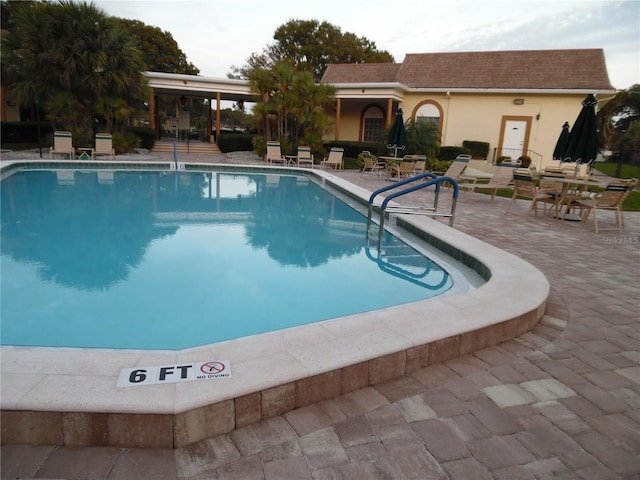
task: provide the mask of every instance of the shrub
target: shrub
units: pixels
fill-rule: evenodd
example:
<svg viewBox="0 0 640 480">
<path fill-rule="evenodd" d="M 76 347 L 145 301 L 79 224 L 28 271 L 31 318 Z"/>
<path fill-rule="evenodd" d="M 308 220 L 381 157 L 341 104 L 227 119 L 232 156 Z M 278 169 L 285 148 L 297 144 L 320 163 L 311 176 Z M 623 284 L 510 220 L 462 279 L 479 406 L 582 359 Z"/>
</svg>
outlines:
<svg viewBox="0 0 640 480">
<path fill-rule="evenodd" d="M 253 151 L 254 149 L 255 153 L 261 157 L 264 157 L 266 154 L 266 141 L 264 137 L 265 136 L 255 135 L 257 136 L 253 136 L 252 141 Z"/>
<path fill-rule="evenodd" d="M 464 140 L 463 143 L 463 147 L 467 148 L 472 158 L 484 159 L 486 160 L 488 156 L 490 144 L 488 142 L 476 141 L 472 141 Z"/>
<path fill-rule="evenodd" d="M 139 146 L 148 150 L 152 149 L 154 145 L 156 137 L 156 131 L 149 127 L 129 127 L 125 129 L 125 134 L 130 133 L 136 136 L 140 141 Z"/>
<path fill-rule="evenodd" d="M 371 142 L 347 141 L 332 141 L 323 143 L 324 149 L 328 152 L 333 147 L 339 147 L 344 149 L 344 157 L 357 158 L 360 153 L 364 150 L 368 150 L 374 155 L 380 156 L 381 155 L 387 155 L 387 151 L 386 147 L 377 143 Z"/>
<path fill-rule="evenodd" d="M 532 160 L 531 161 L 531 157 L 526 155 L 522 155 L 524 156 L 520 156 L 518 160 L 522 161 L 521 162 L 521 167 L 524 168 L 529 168 L 530 165 Z"/>
<path fill-rule="evenodd" d="M 241 133 L 220 133 L 218 144 L 222 153 L 237 151 L 251 151 L 255 149 L 255 144 L 252 142 L 255 137 L 249 134 Z M 266 152 L 266 143 L 265 145 L 265 154 Z"/>
<path fill-rule="evenodd" d="M 437 158 L 441 160 L 451 160 L 455 159 L 458 155 L 463 154 L 471 154 L 468 148 L 457 146 L 442 146 L 438 154 Z"/>
<path fill-rule="evenodd" d="M 125 131 L 124 133 L 114 132 L 112 135 L 113 148 L 115 149 L 116 154 L 120 154 L 134 151 L 142 145 L 142 141 L 141 137 L 134 133 L 130 131 Z"/>
<path fill-rule="evenodd" d="M 26 122 L 0 122 L 0 137 L 2 140 L 2 144 L 38 143 L 38 122 Z M 40 137 L 42 141 L 42 145 L 45 145 L 45 140 L 48 136 L 51 140 L 53 131 L 51 122 L 45 121 L 40 121 Z"/>
<path fill-rule="evenodd" d="M 431 172 L 444 173 L 454 161 L 450 160 L 439 160 L 436 158 L 428 158 L 426 164 L 426 170 Z"/>
</svg>

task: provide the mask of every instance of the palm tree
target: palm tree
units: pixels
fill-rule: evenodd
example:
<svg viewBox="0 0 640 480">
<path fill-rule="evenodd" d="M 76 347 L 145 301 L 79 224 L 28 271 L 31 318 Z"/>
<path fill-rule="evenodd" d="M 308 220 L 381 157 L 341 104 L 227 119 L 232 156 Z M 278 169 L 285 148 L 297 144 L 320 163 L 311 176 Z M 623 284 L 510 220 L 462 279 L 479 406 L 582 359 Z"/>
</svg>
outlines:
<svg viewBox="0 0 640 480">
<path fill-rule="evenodd" d="M 311 73 L 297 70 L 288 62 L 284 61 L 275 64 L 272 70 L 257 68 L 251 72 L 250 83 L 253 90 L 261 100 L 254 106 L 254 115 L 256 119 L 256 124 L 265 124 L 265 136 L 267 140 L 279 139 L 282 143 L 292 148 L 299 144 L 300 138 L 316 152 L 320 149 L 323 135 L 327 130 L 330 120 L 326 113 L 326 107 L 333 105 L 335 89 L 330 85 L 315 84 Z"/>
<path fill-rule="evenodd" d="M 100 103 L 104 103 L 104 98 L 121 99 L 132 105 L 137 105 L 147 99 L 145 88 L 146 82 L 139 68 L 143 59 L 129 37 L 120 27 L 116 19 L 109 16 L 91 4 L 62 1 L 58 4 L 45 2 L 10 2 L 11 23 L 9 32 L 2 37 L 3 80 L 21 103 L 41 101 L 54 126 L 82 132 L 83 136 L 91 138 Z"/>
<path fill-rule="evenodd" d="M 258 96 L 260 100 L 253 109 L 256 125 L 264 124 L 264 134 L 267 141 L 273 140 L 270 121 L 271 109 L 270 102 L 275 86 L 272 76 L 269 70 L 258 68 L 251 71 L 250 82 L 251 88 Z"/>
</svg>

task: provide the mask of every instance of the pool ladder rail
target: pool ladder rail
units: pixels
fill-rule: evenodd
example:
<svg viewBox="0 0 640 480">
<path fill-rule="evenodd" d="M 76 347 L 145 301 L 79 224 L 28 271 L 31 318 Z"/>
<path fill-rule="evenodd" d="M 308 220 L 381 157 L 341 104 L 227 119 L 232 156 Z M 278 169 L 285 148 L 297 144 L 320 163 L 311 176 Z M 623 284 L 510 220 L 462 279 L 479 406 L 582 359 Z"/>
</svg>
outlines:
<svg viewBox="0 0 640 480">
<path fill-rule="evenodd" d="M 417 252 L 407 245 L 399 243 L 394 245 L 377 246 L 373 252 L 371 247 L 368 243 L 365 252 L 368 259 L 376 263 L 379 269 L 389 274 L 429 290 L 437 290 L 445 286 L 448 280 L 448 275 L 446 271 L 438 268 L 441 275 L 434 284 L 429 282 L 429 276 L 437 266 L 432 260 Z"/>
<path fill-rule="evenodd" d="M 457 200 L 459 195 L 459 186 L 457 182 L 454 178 L 447 176 L 438 176 L 430 172 L 423 173 L 381 188 L 373 192 L 370 197 L 368 203 L 367 235 L 369 235 L 372 221 L 375 198 L 382 193 L 416 182 L 420 182 L 414 185 L 404 188 L 387 196 L 379 206 L 380 214 L 380 218 L 378 236 L 378 241 L 381 245 L 383 236 L 385 219 L 386 214 L 415 214 L 428 215 L 432 217 L 449 217 L 449 226 L 453 226 Z M 418 190 L 432 186 L 435 186 L 435 193 L 433 206 L 413 205 L 415 206 L 394 204 L 389 206 L 390 201 L 396 198 Z M 446 182 L 452 185 L 453 192 L 452 203 L 450 212 L 437 212 L 438 200 L 442 184 Z"/>
</svg>

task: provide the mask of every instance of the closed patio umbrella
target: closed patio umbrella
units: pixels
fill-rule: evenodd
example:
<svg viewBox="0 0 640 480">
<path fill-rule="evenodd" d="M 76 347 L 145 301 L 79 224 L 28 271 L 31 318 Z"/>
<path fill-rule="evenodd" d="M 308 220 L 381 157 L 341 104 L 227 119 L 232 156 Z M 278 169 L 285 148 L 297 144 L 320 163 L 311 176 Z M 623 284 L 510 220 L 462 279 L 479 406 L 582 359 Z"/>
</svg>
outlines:
<svg viewBox="0 0 640 480">
<path fill-rule="evenodd" d="M 570 133 L 569 128 L 569 123 L 566 121 L 562 127 L 561 133 L 558 139 L 555 147 L 553 153 L 553 159 L 561 161 L 564 157 L 569 141 Z"/>
<path fill-rule="evenodd" d="M 595 162 L 598 151 L 598 134 L 595 109 L 597 102 L 593 94 L 589 94 L 582 102 L 583 106 L 571 130 L 568 146 L 563 156 L 562 162 L 577 162 L 583 164 L 590 165 Z"/>
<path fill-rule="evenodd" d="M 406 131 L 403 119 L 403 111 L 399 108 L 396 113 L 396 116 L 392 125 L 389 135 L 387 149 L 394 149 L 394 157 L 397 157 L 397 151 L 406 149 Z"/>
</svg>

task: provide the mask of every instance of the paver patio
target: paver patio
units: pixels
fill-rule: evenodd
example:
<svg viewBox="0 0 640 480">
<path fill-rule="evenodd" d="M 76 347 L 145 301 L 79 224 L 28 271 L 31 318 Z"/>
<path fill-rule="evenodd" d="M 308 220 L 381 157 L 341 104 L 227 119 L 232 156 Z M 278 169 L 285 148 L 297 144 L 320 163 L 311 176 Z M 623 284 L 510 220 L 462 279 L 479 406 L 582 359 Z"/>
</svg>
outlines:
<svg viewBox="0 0 640 480">
<path fill-rule="evenodd" d="M 509 342 L 419 370 L 414 374 L 315 404 L 177 450 L 62 447 L 3 445 L 1 451 L 1 479 L 33 478 L 118 480 L 135 478 L 196 480 L 205 479 L 512 479 L 640 479 L 640 232 L 640 213 L 626 213 L 624 233 L 594 233 L 591 220 L 585 225 L 555 220 L 544 215 L 526 217 L 504 213 L 508 200 L 476 194 L 459 203 L 453 227 L 517 255 L 540 269 L 549 279 L 552 289 L 545 319 L 531 331 Z M 386 183 L 375 175 L 346 170 L 338 175 L 371 190 Z"/>
</svg>

